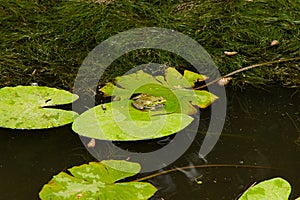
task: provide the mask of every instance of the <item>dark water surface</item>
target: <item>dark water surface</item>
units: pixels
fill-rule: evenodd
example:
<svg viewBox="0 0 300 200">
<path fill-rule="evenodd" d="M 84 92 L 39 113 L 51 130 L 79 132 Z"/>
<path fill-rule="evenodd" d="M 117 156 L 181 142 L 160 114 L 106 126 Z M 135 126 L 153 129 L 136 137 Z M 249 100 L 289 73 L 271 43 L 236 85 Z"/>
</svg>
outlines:
<svg viewBox="0 0 300 200">
<path fill-rule="evenodd" d="M 293 89 L 283 89 L 279 87 L 265 90 L 249 88 L 243 91 L 235 91 L 227 90 L 228 111 L 224 129 L 218 143 L 206 158 L 207 164 L 197 156 L 204 137 L 203 132 L 209 122 L 209 109 L 204 110 L 201 116 L 199 133 L 191 146 L 186 153 L 165 170 L 178 167 L 202 165 L 202 168 L 195 168 L 180 170 L 155 177 L 147 180 L 160 189 L 152 199 L 178 200 L 185 199 L 207 199 L 218 200 L 222 199 L 229 200 L 238 198 L 245 190 L 255 182 L 276 177 L 283 177 L 292 184 L 292 200 L 300 195 L 300 146 L 295 142 L 300 134 L 300 92 Z M 79 137 L 71 131 L 70 125 L 64 127 L 47 130 L 23 131 L 18 130 L 0 129 L 0 200 L 33 200 L 38 199 L 38 193 L 42 187 L 46 183 L 56 174 L 73 166 L 83 164 L 94 160 L 85 149 Z M 151 141 L 148 145 L 136 143 L 129 145 L 131 149 L 143 148 L 151 152 Z M 197 176 L 203 183 L 198 185 L 194 180 Z M 243 165 L 244 167 L 225 166 L 224 164 Z M 213 164 L 218 164 L 218 167 L 208 167 Z M 137 177 L 145 176 L 149 174 L 142 174 Z M 258 166 L 268 166 L 264 169 Z"/>
</svg>

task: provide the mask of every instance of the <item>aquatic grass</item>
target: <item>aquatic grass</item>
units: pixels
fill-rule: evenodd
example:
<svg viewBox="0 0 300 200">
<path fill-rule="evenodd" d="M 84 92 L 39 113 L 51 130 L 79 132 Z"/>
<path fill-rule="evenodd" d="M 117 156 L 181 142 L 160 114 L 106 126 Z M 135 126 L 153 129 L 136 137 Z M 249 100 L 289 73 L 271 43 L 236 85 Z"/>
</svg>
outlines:
<svg viewBox="0 0 300 200">
<path fill-rule="evenodd" d="M 107 3 L 98 3 L 90 1 L 62 1 L 58 0 L 46 1 L 30 0 L 32 1 L 2 0 L 0 8 L 0 22 L 1 26 L 0 37 L 0 74 L 0 87 L 18 85 L 27 85 L 33 82 L 37 82 L 41 85 L 71 90 L 77 71 L 86 55 L 98 44 L 113 35 L 132 28 L 156 26 L 175 30 L 184 33 L 197 41 L 207 50 L 214 60 L 222 75 L 250 65 L 287 58 L 300 57 L 300 22 L 298 17 L 300 13 L 300 6 L 296 0 L 244 1 L 240 0 L 230 1 L 213 0 L 191 1 L 172 0 L 162 1 L 157 0 L 149 2 L 133 0 L 123 1 L 111 1 Z M 240 86 L 247 84 L 271 84 L 278 83 L 290 87 L 299 87 L 299 65 L 296 60 L 270 66 L 253 69 L 235 75 L 232 84 Z M 107 69 L 101 81 L 102 83 L 122 74 L 134 66 L 149 62 L 156 62 L 180 68 L 190 68 L 190 64 L 179 57 L 168 52 L 150 49 L 144 49 L 131 52 L 119 58 Z M 237 55 L 230 57 L 224 55 L 223 51 L 238 51 Z M 280 43 L 276 46 L 270 46 L 271 41 L 277 39 Z"/>
</svg>

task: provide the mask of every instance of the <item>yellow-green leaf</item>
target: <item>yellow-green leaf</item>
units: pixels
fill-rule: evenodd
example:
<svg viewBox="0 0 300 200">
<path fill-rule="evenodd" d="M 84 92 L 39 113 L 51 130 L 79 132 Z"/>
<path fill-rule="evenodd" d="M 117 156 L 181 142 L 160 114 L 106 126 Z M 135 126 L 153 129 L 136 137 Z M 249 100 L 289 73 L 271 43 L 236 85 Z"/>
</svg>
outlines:
<svg viewBox="0 0 300 200">
<path fill-rule="evenodd" d="M 3 127 L 15 129 L 39 129 L 55 127 L 61 126 L 72 122 L 77 115 L 77 113 L 70 111 L 59 109 L 52 108 L 53 106 L 71 103 L 79 97 L 67 91 L 47 87 L 39 86 L 18 86 L 16 87 L 5 87 L 0 90 L 0 127 Z M 47 107 L 51 106 L 51 108 Z"/>
<path fill-rule="evenodd" d="M 140 170 L 140 165 L 137 163 L 120 160 L 104 160 L 100 162 L 92 162 L 79 166 L 75 166 L 68 170 L 72 175 L 62 172 L 52 178 L 48 184 L 44 185 L 38 196 L 43 200 L 67 200 L 82 199 L 86 200 L 103 199 L 126 200 L 145 200 L 151 197 L 157 190 L 152 184 L 144 182 L 122 182 L 114 183 L 117 181 L 137 174 Z"/>
</svg>

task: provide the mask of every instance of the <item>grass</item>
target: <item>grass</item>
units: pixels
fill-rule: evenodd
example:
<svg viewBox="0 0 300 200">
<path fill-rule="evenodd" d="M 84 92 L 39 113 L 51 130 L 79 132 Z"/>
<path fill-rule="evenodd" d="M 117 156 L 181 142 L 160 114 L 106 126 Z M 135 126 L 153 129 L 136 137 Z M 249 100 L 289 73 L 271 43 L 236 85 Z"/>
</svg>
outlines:
<svg viewBox="0 0 300 200">
<path fill-rule="evenodd" d="M 17 0 L 1 0 L 0 11 L 0 22 L 1 26 L 0 37 L 0 87 L 20 85 L 29 85 L 32 81 L 44 85 L 71 90 L 78 69 L 84 59 L 92 49 L 106 39 L 120 32 L 134 28 L 143 27 L 161 27 L 175 30 L 184 33 L 199 42 L 208 52 L 212 56 L 222 75 L 228 74 L 232 71 L 254 64 L 287 58 L 300 57 L 300 5 L 298 0 L 212 0 L 192 1 L 172 0 L 160 1 L 162 0 L 144 1 L 133 0 L 119 1 L 115 0 L 108 3 L 97 3 L 90 1 L 64 1 L 54 0 L 50 1 L 36 0 L 21 1 Z M 299 60 L 263 67 L 256 68 L 235 75 L 232 84 L 236 86 L 242 86 L 246 84 L 259 85 L 280 84 L 287 87 L 300 87 Z M 150 62 L 157 62 L 181 68 L 189 68 L 190 64 L 172 53 L 153 49 L 144 49 L 131 52 L 121 57 L 110 65 L 101 82 L 107 81 L 118 75 L 122 74 L 137 65 Z M 237 55 L 230 57 L 224 55 L 223 51 L 238 51 Z M 270 46 L 271 41 L 276 39 L 281 43 L 276 46 Z"/>
</svg>

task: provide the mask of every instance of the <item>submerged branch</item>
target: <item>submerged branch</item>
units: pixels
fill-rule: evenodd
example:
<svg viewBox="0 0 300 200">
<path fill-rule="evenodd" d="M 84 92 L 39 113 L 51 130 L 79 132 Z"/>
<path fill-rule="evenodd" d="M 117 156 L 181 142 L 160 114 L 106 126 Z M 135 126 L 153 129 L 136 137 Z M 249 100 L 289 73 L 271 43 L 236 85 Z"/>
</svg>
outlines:
<svg viewBox="0 0 300 200">
<path fill-rule="evenodd" d="M 138 182 L 153 178 L 160 175 L 166 174 L 172 172 L 177 171 L 194 168 L 203 168 L 220 167 L 227 167 L 244 168 L 249 168 L 266 169 L 277 169 L 277 168 L 269 166 L 265 166 L 251 165 L 245 165 L 227 164 L 212 164 L 208 165 L 202 165 L 192 166 L 188 166 L 177 168 L 175 168 L 161 172 L 160 172 L 134 180 L 133 182 Z"/>
</svg>

